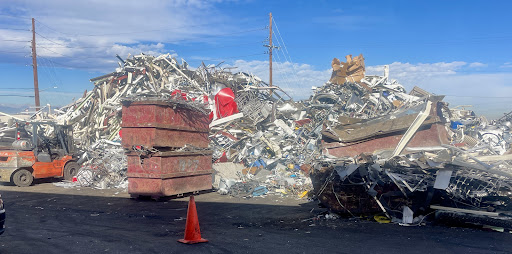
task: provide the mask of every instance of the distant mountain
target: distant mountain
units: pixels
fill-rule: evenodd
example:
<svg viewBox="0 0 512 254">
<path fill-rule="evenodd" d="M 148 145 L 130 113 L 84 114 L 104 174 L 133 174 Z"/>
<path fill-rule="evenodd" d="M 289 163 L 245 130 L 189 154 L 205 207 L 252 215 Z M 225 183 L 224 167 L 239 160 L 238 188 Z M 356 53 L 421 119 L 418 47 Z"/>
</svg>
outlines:
<svg viewBox="0 0 512 254">
<path fill-rule="evenodd" d="M 9 114 L 13 114 L 18 113 L 24 111 L 30 107 L 32 105 L 22 104 L 24 105 L 10 104 L 4 104 L 0 103 L 0 112 L 3 112 Z"/>
</svg>

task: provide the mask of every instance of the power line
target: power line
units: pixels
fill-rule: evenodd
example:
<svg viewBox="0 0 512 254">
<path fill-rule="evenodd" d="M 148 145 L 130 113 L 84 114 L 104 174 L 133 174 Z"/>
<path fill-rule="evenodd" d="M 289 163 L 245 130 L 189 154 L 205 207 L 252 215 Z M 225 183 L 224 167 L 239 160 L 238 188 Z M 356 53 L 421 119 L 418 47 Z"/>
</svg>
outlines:
<svg viewBox="0 0 512 254">
<path fill-rule="evenodd" d="M 295 66 L 288 51 L 285 43 L 283 38 L 282 37 L 278 28 L 278 27 L 277 23 L 274 18 L 272 18 L 273 20 L 273 24 L 275 25 L 277 33 L 276 38 L 280 47 L 280 40 L 283 44 L 283 47 L 285 51 L 282 51 L 283 55 L 285 56 L 285 59 L 291 63 L 291 69 L 297 79 L 298 78 L 298 74 L 296 70 L 295 71 Z M 287 59 L 286 57 L 287 55 L 288 57 Z M 286 51 L 286 55 L 285 53 Z"/>
<path fill-rule="evenodd" d="M 243 55 L 237 56 L 226 57 L 218 59 L 203 59 L 191 60 L 194 61 L 223 61 L 227 59 L 230 59 L 239 58 L 252 56 L 265 55 L 265 53 L 258 53 L 256 54 Z"/>
<path fill-rule="evenodd" d="M 32 90 L 35 88 L 0 88 L 0 90 Z"/>
<path fill-rule="evenodd" d="M 30 40 L 27 41 L 23 40 L 19 40 L 7 39 L 3 39 L 0 41 L 5 41 L 20 42 L 30 42 Z"/>
<path fill-rule="evenodd" d="M 45 47 L 41 46 L 37 47 L 39 48 L 43 48 L 49 51 L 54 53 L 65 57 L 74 58 L 74 57 L 62 54 L 57 52 Z M 39 54 L 38 55 L 39 57 Z"/>
<path fill-rule="evenodd" d="M 28 97 L 32 98 L 36 96 L 22 95 L 0 95 L 0 96 L 7 97 Z"/>
<path fill-rule="evenodd" d="M 96 48 L 110 48 L 114 46 L 116 44 L 114 44 L 107 46 L 67 46 L 60 44 L 58 44 L 63 46 L 55 46 L 47 44 L 43 44 L 43 46 L 52 46 L 52 48 L 72 48 L 79 49 Z M 40 43 L 39 45 L 41 45 Z M 118 45 L 120 45 L 119 43 Z"/>
<path fill-rule="evenodd" d="M 285 75 L 284 83 L 286 84 L 287 88 L 291 88 L 292 87 L 291 83 L 293 83 L 293 81 L 288 74 L 288 73 L 284 67 L 284 62 L 280 64 L 282 65 L 280 67 L 279 64 L 277 64 L 274 66 L 278 68 L 277 69 L 281 70 L 281 71 L 284 77 Z M 277 50 L 275 55 L 277 58 L 279 62 L 275 62 L 278 63 L 282 62 L 279 54 L 279 50 Z M 278 44 L 279 46 L 279 42 L 278 40 Z M 278 71 L 277 73 L 279 73 Z"/>
<path fill-rule="evenodd" d="M 233 35 L 246 33 L 258 31 L 266 30 L 266 28 L 258 28 L 256 29 L 252 29 L 246 30 L 230 33 L 213 35 L 209 35 L 201 36 L 201 38 L 197 38 L 183 39 L 173 41 L 161 42 L 160 43 L 166 44 L 170 44 L 185 41 L 192 41 L 195 39 L 209 38 L 222 37 Z"/>
<path fill-rule="evenodd" d="M 64 48 L 110 48 L 115 45 L 105 46 L 70 46 L 57 42 L 42 35 L 36 32 L 36 34 L 48 41 L 61 46 Z M 203 38 L 210 38 L 221 37 L 251 32 L 265 30 L 265 28 L 259 28 L 257 29 L 252 29 L 246 30 L 230 33 L 214 35 L 200 37 Z M 171 44 L 179 42 L 195 40 L 193 39 L 180 39 L 180 40 L 161 42 L 163 41 L 153 41 L 158 43 L 167 44 Z M 219 47 L 212 47 L 215 48 L 230 47 L 228 46 L 223 46 Z M 234 46 L 245 45 L 243 44 L 239 44 L 235 45 L 231 45 Z M 195 50 L 197 51 L 201 51 L 205 49 L 198 49 L 200 50 Z M 118 45 L 122 46 L 126 45 L 122 45 L 118 44 Z M 247 43 L 247 45 L 249 44 L 251 43 Z"/>
<path fill-rule="evenodd" d="M 67 57 L 77 59 L 95 59 L 93 58 L 100 59 L 105 57 L 95 56 L 86 57 L 74 56 L 66 55 L 52 50 L 46 47 L 40 46 L 37 47 L 40 48 L 44 48 L 44 49 L 56 54 L 60 55 L 64 57 Z"/>
<path fill-rule="evenodd" d="M 90 66 L 75 66 L 69 65 L 54 61 L 48 58 L 44 57 L 38 55 L 38 58 L 43 58 L 47 60 L 48 61 L 52 62 L 54 64 L 65 67 L 69 68 L 84 69 L 89 69 L 92 67 Z"/>
<path fill-rule="evenodd" d="M 42 35 L 37 32 L 35 32 L 36 34 L 45 39 L 55 44 L 60 45 L 66 47 L 66 45 L 56 42 Z"/>
<path fill-rule="evenodd" d="M 36 19 L 36 21 L 51 30 L 55 32 L 67 35 L 82 37 L 106 36 L 119 35 L 132 34 L 145 33 L 152 32 L 165 31 L 169 31 L 178 29 L 191 28 L 208 26 L 212 27 L 212 23 L 206 23 L 190 26 L 171 27 L 158 29 L 148 30 L 140 31 L 142 30 L 130 31 L 116 33 L 98 34 L 84 34 L 82 35 L 78 34 L 74 34 L 62 32 L 52 28 L 47 25 Z"/>
<path fill-rule="evenodd" d="M 19 54 L 23 53 L 24 54 L 29 53 L 31 52 L 21 51 L 0 51 L 0 53 L 6 53 Z"/>
<path fill-rule="evenodd" d="M 58 84 L 59 86 L 63 86 L 63 85 L 56 72 L 55 72 L 53 64 L 46 59 L 40 59 L 42 60 L 41 65 L 43 72 L 47 77 L 49 82 L 53 84 Z"/>
<path fill-rule="evenodd" d="M 55 32 L 60 33 L 66 35 L 73 35 L 71 34 L 70 34 L 59 31 L 56 30 L 43 23 L 37 19 L 35 19 L 35 21 L 47 28 Z"/>
<path fill-rule="evenodd" d="M 291 71 L 293 72 L 292 75 L 294 75 L 296 77 L 298 76 L 296 72 L 293 69 L 293 63 L 290 61 L 288 59 L 286 55 L 282 49 L 282 47 L 279 39 L 276 35 L 276 39 L 278 46 L 277 50 L 278 48 L 276 56 L 278 57 L 279 61 L 281 61 L 279 55 L 280 54 L 282 54 L 285 61 L 281 63 L 284 64 L 287 62 L 289 62 L 292 66 L 292 67 Z M 276 34 L 274 33 L 273 33 L 274 35 Z"/>
<path fill-rule="evenodd" d="M 274 18 L 271 19 L 273 19 L 273 23 L 276 27 L 277 32 L 279 36 L 279 37 L 283 43 L 283 46 L 285 50 L 287 55 L 289 56 L 289 52 L 288 51 L 285 43 L 280 33 L 276 22 Z M 291 61 L 291 56 L 289 57 L 290 61 L 291 62 L 293 63 L 292 59 Z M 278 42 L 279 44 L 279 40 L 278 38 Z M 276 37 L 277 39 L 277 36 Z"/>
<path fill-rule="evenodd" d="M 0 28 L 1 29 L 7 30 L 18 31 L 32 31 L 28 29 L 23 29 L 9 28 Z"/>
<path fill-rule="evenodd" d="M 205 51 L 213 49 L 224 48 L 228 48 L 240 46 L 251 45 L 256 44 L 260 44 L 260 42 L 250 42 L 248 43 L 242 43 L 238 44 L 226 45 L 214 47 L 202 48 L 191 50 L 182 50 L 185 52 L 190 52 Z M 125 46 L 126 45 L 116 44 L 111 44 L 113 45 L 105 46 L 51 46 L 53 48 L 75 48 L 79 49 L 92 48 L 112 48 L 112 47 L 117 45 L 121 46 Z M 44 44 L 41 46 L 50 46 L 48 45 Z M 158 42 L 161 43 L 163 42 Z M 42 44 L 37 44 L 40 45 Z"/>
</svg>

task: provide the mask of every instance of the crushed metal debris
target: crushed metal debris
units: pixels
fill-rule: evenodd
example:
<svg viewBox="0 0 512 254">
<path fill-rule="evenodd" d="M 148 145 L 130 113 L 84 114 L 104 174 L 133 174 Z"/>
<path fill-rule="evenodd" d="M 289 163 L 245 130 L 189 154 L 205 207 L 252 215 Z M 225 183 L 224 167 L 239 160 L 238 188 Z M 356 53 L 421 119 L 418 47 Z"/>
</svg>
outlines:
<svg viewBox="0 0 512 254">
<path fill-rule="evenodd" d="M 83 152 L 80 161 L 82 167 L 76 180 L 82 185 L 103 188 L 126 188 L 126 159 L 120 144 L 122 137 L 121 127 L 122 101 L 158 100 L 179 103 L 210 114 L 209 135 L 214 167 L 214 186 L 220 193 L 240 197 L 259 197 L 267 195 L 293 195 L 298 198 L 317 198 L 332 211 L 351 216 L 381 214 L 398 223 L 409 226 L 421 221 L 434 210 L 446 211 L 450 207 L 470 211 L 485 211 L 511 215 L 512 179 L 511 127 L 512 112 L 505 114 L 502 118 L 492 121 L 476 116 L 473 111 L 461 107 L 450 108 L 443 96 L 435 95 L 415 86 L 408 94 L 403 85 L 389 77 L 389 67 L 385 65 L 383 75 L 365 75 L 364 56 L 346 56 L 346 63 L 334 58 L 332 62 L 332 77 L 321 87 L 313 87 L 313 95 L 307 100 L 295 102 L 278 86 L 270 86 L 256 76 L 241 72 L 234 73 L 220 65 L 202 65 L 193 71 L 183 59 L 180 63 L 168 53 L 157 57 L 141 54 L 121 61 L 115 72 L 91 79 L 95 87 L 75 102 L 56 110 L 57 114 L 35 114 L 33 119 L 44 117 L 60 124 L 73 126 L 76 145 Z M 12 142 L 12 121 L 0 128 L 0 142 Z M 193 145 L 185 145 L 184 149 L 194 149 Z"/>
</svg>

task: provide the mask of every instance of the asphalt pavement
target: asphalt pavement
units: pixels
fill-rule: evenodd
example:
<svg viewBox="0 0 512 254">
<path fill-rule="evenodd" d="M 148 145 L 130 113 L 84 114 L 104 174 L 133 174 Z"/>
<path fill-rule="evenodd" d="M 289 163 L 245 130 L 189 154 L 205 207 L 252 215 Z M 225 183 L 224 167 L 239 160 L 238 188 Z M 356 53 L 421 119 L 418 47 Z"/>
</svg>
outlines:
<svg viewBox="0 0 512 254">
<path fill-rule="evenodd" d="M 205 193 L 195 196 L 202 236 L 210 242 L 193 245 L 185 245 L 176 241 L 184 236 L 188 201 L 187 197 L 162 201 L 130 199 L 128 193 L 117 190 L 98 190 L 87 188 L 65 188 L 54 186 L 51 181 L 37 183 L 31 187 L 22 188 L 0 183 L 0 191 L 6 207 L 6 231 L 0 238 L 0 253 L 398 253 L 512 253 L 512 233 L 489 232 L 470 228 L 456 228 L 432 225 L 417 227 L 405 227 L 394 224 L 384 224 L 358 219 L 317 219 L 316 215 L 324 211 L 316 203 L 298 199 L 269 196 L 262 198 L 241 199 L 212 193 Z"/>
</svg>

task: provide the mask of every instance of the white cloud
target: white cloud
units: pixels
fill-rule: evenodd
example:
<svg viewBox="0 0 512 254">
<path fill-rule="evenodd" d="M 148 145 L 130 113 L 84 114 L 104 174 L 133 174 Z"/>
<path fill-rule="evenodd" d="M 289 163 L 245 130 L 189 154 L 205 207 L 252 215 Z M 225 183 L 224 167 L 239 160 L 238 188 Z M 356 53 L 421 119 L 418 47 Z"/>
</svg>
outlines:
<svg viewBox="0 0 512 254">
<path fill-rule="evenodd" d="M 413 84 L 432 78 L 430 77 L 438 76 L 455 75 L 459 69 L 460 69 L 468 64 L 462 61 L 456 61 L 452 62 L 441 62 L 429 64 L 430 63 L 420 63 L 416 64 L 396 62 L 389 64 L 390 77 L 397 80 L 403 84 Z M 384 65 L 380 65 L 376 66 L 366 66 L 366 75 L 383 75 L 383 71 Z"/>
<path fill-rule="evenodd" d="M 512 68 L 512 62 L 505 62 L 504 64 L 499 67 L 503 68 Z"/>
<path fill-rule="evenodd" d="M 121 1 L 103 1 L 99 0 L 79 1 L 56 0 L 40 1 L 15 0 L 9 2 L 3 1 L 0 12 L 7 13 L 15 13 L 22 18 L 14 18 L 7 16 L 0 16 L 0 22 L 6 27 L 27 29 L 26 31 L 14 30 L 0 30 L 0 46 L 2 50 L 2 55 L 21 48 L 26 54 L 30 54 L 30 17 L 36 17 L 36 30 L 40 35 L 36 36 L 38 55 L 51 59 L 66 66 L 89 66 L 93 65 L 98 69 L 111 67 L 117 53 L 124 58 L 129 54 L 138 54 L 143 51 L 150 54 L 159 54 L 165 52 L 163 43 L 170 44 L 186 41 L 207 41 L 208 35 L 214 35 L 236 30 L 236 22 L 229 22 L 228 18 L 220 13 L 213 4 L 219 1 L 191 0 L 176 0 L 172 1 L 156 0 L 137 1 L 133 0 Z M 19 59 L 20 53 L 12 53 L 10 57 Z M 6 41 L 2 39 L 19 40 L 24 42 Z"/>
<path fill-rule="evenodd" d="M 484 67 L 488 64 L 478 63 L 467 64 L 461 61 L 453 61 L 455 62 L 424 63 L 414 64 L 397 62 L 390 64 L 390 78 L 397 79 L 409 92 L 414 86 L 418 86 L 428 91 L 436 94 L 447 95 L 445 101 L 450 103 L 451 106 L 460 105 L 473 105 L 473 109 L 479 114 L 483 114 L 492 118 L 496 118 L 504 112 L 509 112 L 512 108 L 512 97 L 508 97 L 512 92 L 512 73 L 473 73 L 462 70 L 466 67 Z M 367 74 L 378 74 L 382 75 L 383 66 L 367 66 Z"/>
<path fill-rule="evenodd" d="M 468 65 L 470 66 L 468 67 L 473 68 L 481 68 L 486 67 L 489 65 L 478 62 L 474 62 Z"/>
<path fill-rule="evenodd" d="M 460 60 L 452 62 L 424 63 L 415 64 L 395 62 L 390 64 L 390 78 L 398 80 L 409 91 L 416 85 L 432 93 L 446 95 L 445 101 L 449 102 L 451 106 L 462 105 L 472 105 L 477 114 L 482 114 L 492 118 L 499 117 L 502 113 L 512 111 L 512 73 L 469 73 L 463 69 L 469 64 Z M 330 79 L 331 69 L 323 70 L 317 70 L 310 65 L 285 63 L 274 63 L 274 84 L 280 86 L 295 99 L 302 99 L 307 98 L 312 94 L 310 86 L 320 86 Z M 251 61 L 237 60 L 234 64 L 241 71 L 253 73 L 268 82 L 268 61 Z M 377 66 L 366 66 L 366 75 L 383 75 L 383 65 Z"/>
<path fill-rule="evenodd" d="M 318 87 L 323 85 L 325 82 L 329 80 L 331 74 L 331 70 L 317 70 L 309 64 L 301 64 L 286 62 L 283 63 L 275 62 L 273 64 L 273 84 L 280 87 L 288 94 L 295 99 L 307 99 L 311 94 L 311 87 L 314 86 Z M 236 71 L 249 72 L 259 77 L 263 80 L 268 83 L 269 79 L 269 66 L 268 61 L 260 61 L 256 60 L 252 61 L 238 60 L 231 66 L 237 67 Z"/>
</svg>

